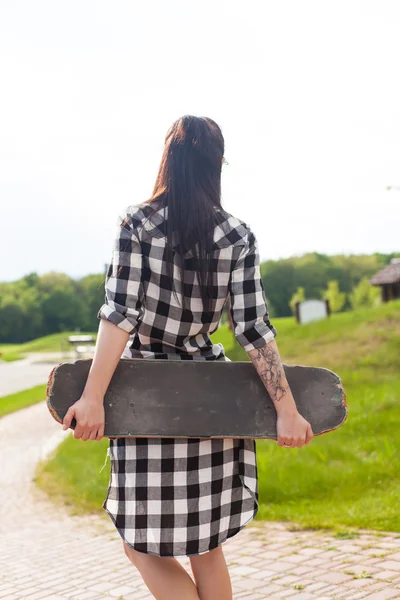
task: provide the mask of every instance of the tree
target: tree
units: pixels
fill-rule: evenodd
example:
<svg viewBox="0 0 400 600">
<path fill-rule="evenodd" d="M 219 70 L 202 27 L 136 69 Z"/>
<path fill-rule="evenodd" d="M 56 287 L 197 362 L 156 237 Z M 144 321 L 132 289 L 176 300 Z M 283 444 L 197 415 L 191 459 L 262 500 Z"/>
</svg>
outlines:
<svg viewBox="0 0 400 600">
<path fill-rule="evenodd" d="M 283 259 L 279 261 L 268 260 L 261 264 L 261 275 L 263 282 L 266 297 L 268 300 L 268 306 L 270 313 L 277 317 L 290 316 L 289 302 L 292 295 L 296 290 L 296 286 L 294 280 L 295 269 L 293 263 L 293 259 Z"/>
<path fill-rule="evenodd" d="M 105 274 L 91 274 L 82 278 L 77 282 L 83 301 L 84 309 L 82 323 L 82 328 L 89 331 L 98 329 L 99 323 L 97 316 L 97 314 L 100 308 L 105 301 Z"/>
<path fill-rule="evenodd" d="M 339 286 L 338 281 L 334 280 L 328 281 L 328 287 L 323 293 L 323 298 L 329 299 L 330 310 L 333 312 L 339 312 L 343 307 L 346 301 L 346 293 L 339 291 Z"/>
<path fill-rule="evenodd" d="M 304 287 L 298 287 L 296 292 L 293 295 L 289 303 L 289 305 L 292 311 L 293 315 L 295 315 L 295 306 L 296 302 L 303 302 L 305 299 L 305 291 Z"/>
<path fill-rule="evenodd" d="M 25 314 L 21 307 L 14 301 L 9 301 L 1 305 L 0 316 L 0 343 L 9 343 L 10 340 L 15 343 L 20 343 L 25 341 L 26 329 L 28 322 Z"/>
<path fill-rule="evenodd" d="M 80 288 L 77 282 L 65 274 L 52 271 L 45 274 L 40 277 L 39 288 L 42 298 L 41 305 L 41 310 L 43 318 L 43 326 L 44 330 L 43 335 L 77 328 L 78 327 L 82 329 L 87 319 L 86 310 L 86 305 Z"/>
<path fill-rule="evenodd" d="M 353 310 L 364 306 L 369 307 L 379 304 L 380 300 L 380 288 L 369 283 L 368 278 L 364 277 L 360 281 L 357 286 L 355 286 L 352 292 L 349 296 L 351 305 Z"/>
</svg>

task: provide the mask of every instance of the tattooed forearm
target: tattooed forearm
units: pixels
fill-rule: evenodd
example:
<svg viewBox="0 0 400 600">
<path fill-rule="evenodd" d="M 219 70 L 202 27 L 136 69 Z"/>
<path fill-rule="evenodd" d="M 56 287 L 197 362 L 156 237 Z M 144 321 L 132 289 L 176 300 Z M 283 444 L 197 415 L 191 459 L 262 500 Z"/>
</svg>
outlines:
<svg viewBox="0 0 400 600">
<path fill-rule="evenodd" d="M 289 390 L 285 374 L 275 341 L 273 341 L 268 344 L 256 350 L 249 352 L 250 358 L 257 370 L 271 398 L 275 402 L 279 402 L 281 399 Z"/>
<path fill-rule="evenodd" d="M 267 391 L 275 405 L 279 402 L 279 407 L 282 403 L 291 409 L 295 406 L 293 398 L 285 373 L 277 345 L 275 339 L 264 346 L 255 350 L 250 350 L 249 354 L 250 358 L 267 390 Z"/>
</svg>

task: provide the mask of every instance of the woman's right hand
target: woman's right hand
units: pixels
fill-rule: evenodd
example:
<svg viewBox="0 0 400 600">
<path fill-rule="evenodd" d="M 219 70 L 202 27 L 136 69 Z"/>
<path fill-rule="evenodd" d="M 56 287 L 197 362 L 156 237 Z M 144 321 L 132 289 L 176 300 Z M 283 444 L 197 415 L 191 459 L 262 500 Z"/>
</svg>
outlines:
<svg viewBox="0 0 400 600">
<path fill-rule="evenodd" d="M 80 399 L 69 408 L 63 420 L 63 429 L 65 430 L 71 427 L 72 418 L 75 418 L 76 424 L 74 431 L 74 438 L 84 441 L 92 440 L 96 441 L 100 441 L 104 435 L 105 417 L 105 412 L 103 398 L 87 397 L 83 394 Z"/>
<path fill-rule="evenodd" d="M 278 445 L 288 447 L 301 447 L 305 444 L 309 444 L 314 435 L 310 424 L 307 420 L 303 418 L 297 410 L 292 410 L 288 411 L 279 411 L 277 418 L 277 441 Z"/>
</svg>

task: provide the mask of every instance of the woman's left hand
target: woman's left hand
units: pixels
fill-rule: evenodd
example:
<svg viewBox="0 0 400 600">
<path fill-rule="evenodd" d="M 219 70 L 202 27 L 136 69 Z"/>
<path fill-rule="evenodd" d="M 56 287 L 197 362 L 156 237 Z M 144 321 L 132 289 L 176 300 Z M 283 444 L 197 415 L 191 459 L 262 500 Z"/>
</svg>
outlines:
<svg viewBox="0 0 400 600">
<path fill-rule="evenodd" d="M 101 440 L 104 434 L 105 413 L 104 408 L 104 399 L 92 398 L 83 396 L 69 408 L 63 420 L 63 429 L 65 430 L 71 426 L 72 419 L 75 418 L 76 424 L 74 431 L 74 438 L 84 441 L 91 440 L 97 441 Z"/>
</svg>

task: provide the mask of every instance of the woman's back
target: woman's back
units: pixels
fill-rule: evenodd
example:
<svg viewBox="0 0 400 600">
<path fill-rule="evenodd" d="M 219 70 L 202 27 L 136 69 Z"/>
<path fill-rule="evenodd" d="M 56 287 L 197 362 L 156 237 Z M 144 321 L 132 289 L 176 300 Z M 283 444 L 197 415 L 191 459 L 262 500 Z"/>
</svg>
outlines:
<svg viewBox="0 0 400 600">
<path fill-rule="evenodd" d="M 228 298 L 236 338 L 249 354 L 282 418 L 277 425 L 281 441 L 303 445 L 312 433 L 309 424 L 297 413 L 274 341 L 276 330 L 270 323 L 262 284 L 256 239 L 247 225 L 224 211 L 221 206 L 221 167 L 224 160 L 224 142 L 221 130 L 212 119 L 188 115 L 177 120 L 168 132 L 152 198 L 140 205 L 128 207 L 120 213 L 111 261 L 105 279 L 105 300 L 97 316 L 116 325 L 99 327 L 98 346 L 83 395 L 79 402 L 78 435 L 90 436 L 81 439 L 100 439 L 104 433 L 104 395 L 125 344 L 123 356 L 130 357 L 214 360 L 225 358 L 223 346 L 211 342 L 210 335 L 217 329 L 223 308 Z M 236 534 L 256 516 L 258 508 L 258 484 L 255 440 L 247 438 L 123 438 L 110 438 L 109 452 L 111 467 L 108 490 L 103 505 L 124 541 L 127 555 L 192 556 L 208 553 Z M 212 584 L 212 596 L 230 598 L 226 566 L 217 550 L 205 564 L 204 581 L 209 585 L 211 567 L 215 561 L 216 585 Z M 170 597 L 175 598 L 178 586 L 182 597 L 189 598 L 182 585 L 184 578 L 195 599 L 200 595 L 191 580 L 182 569 L 180 585 L 170 585 Z M 164 566 L 155 597 L 165 597 L 166 582 L 173 581 Z M 158 561 L 145 570 L 153 585 L 158 576 L 152 574 Z M 178 578 L 176 563 L 169 560 L 170 569 Z M 70 423 L 78 409 L 73 407 L 67 414 Z M 163 385 L 162 381 L 149 382 L 149 387 Z M 80 425 L 80 412 L 87 423 Z"/>
<path fill-rule="evenodd" d="M 98 317 L 106 318 L 132 334 L 122 356 L 132 358 L 149 358 L 203 360 L 225 359 L 224 346 L 212 343 L 210 336 L 218 327 L 224 307 L 229 297 L 236 336 L 243 346 L 257 347 L 254 343 L 262 345 L 277 334 L 269 322 L 259 269 L 259 260 L 255 238 L 247 225 L 219 207 L 214 208 L 215 212 L 212 249 L 210 254 L 212 271 L 212 296 L 209 306 L 205 308 L 202 297 L 192 251 L 179 252 L 175 245 L 172 255 L 173 271 L 173 283 L 168 271 L 167 234 L 168 207 L 164 207 L 160 201 L 129 206 L 120 213 L 112 260 L 107 273 L 105 302 L 98 312 Z"/>
</svg>

